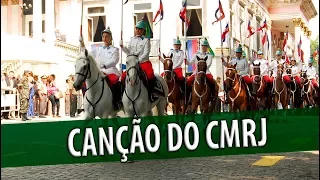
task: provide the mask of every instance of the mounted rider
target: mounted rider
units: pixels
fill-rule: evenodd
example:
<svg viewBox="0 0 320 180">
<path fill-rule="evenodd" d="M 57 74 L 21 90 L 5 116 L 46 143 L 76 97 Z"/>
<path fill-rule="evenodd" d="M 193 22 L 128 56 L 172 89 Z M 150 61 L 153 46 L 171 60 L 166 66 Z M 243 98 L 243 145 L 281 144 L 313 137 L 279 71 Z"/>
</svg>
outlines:
<svg viewBox="0 0 320 180">
<path fill-rule="evenodd" d="M 288 88 L 289 88 L 290 82 L 291 84 L 291 80 L 290 78 L 286 73 L 285 69 L 286 67 L 286 63 L 284 59 L 282 59 L 282 54 L 280 50 L 277 50 L 276 53 L 276 60 L 273 60 L 270 65 L 269 68 L 271 71 L 272 69 L 272 76 L 270 78 L 273 83 L 274 81 L 274 80 L 277 76 L 277 69 L 278 71 L 277 67 L 279 64 L 283 64 L 284 66 L 284 68 L 282 76 L 285 83 Z"/>
<path fill-rule="evenodd" d="M 124 46 L 122 40 L 120 40 L 120 48 L 121 46 L 123 52 L 128 55 L 137 55 L 138 57 L 140 67 L 147 77 L 147 81 L 148 87 L 147 86 L 150 101 L 153 102 L 157 100 L 158 98 L 153 94 L 154 92 L 154 88 L 156 84 L 156 80 L 153 69 L 152 64 L 149 59 L 150 50 L 151 48 L 149 39 L 145 37 L 146 29 L 146 23 L 142 20 L 137 23 L 135 27 L 135 36 L 131 38 L 129 43 L 127 47 Z M 126 76 L 126 72 L 123 72 L 121 79 L 123 85 L 124 87 Z"/>
<path fill-rule="evenodd" d="M 236 64 L 236 68 L 235 68 L 245 83 L 248 87 L 249 88 L 249 92 L 248 93 L 251 98 L 256 94 L 255 86 L 252 85 L 252 80 L 249 75 L 249 65 L 246 59 L 244 58 L 242 58 L 243 50 L 242 51 L 242 47 L 239 43 L 239 45 L 236 49 L 236 58 L 234 58 L 229 62 L 228 63 L 229 64 L 233 65 Z M 223 57 L 222 58 L 222 62 L 225 67 L 227 66 L 227 63 Z M 224 84 L 225 86 L 225 81 Z"/>
<path fill-rule="evenodd" d="M 208 52 L 208 48 L 209 44 L 206 38 L 204 38 L 201 42 L 201 51 L 198 51 L 193 57 L 191 61 L 186 60 L 186 64 L 189 65 L 197 64 L 198 63 L 197 56 L 200 58 L 204 58 L 207 57 L 206 63 L 207 65 L 206 76 L 208 84 L 211 90 L 211 92 L 213 92 L 213 90 L 215 86 L 215 81 L 209 69 L 211 68 L 213 55 L 212 54 Z M 187 97 L 189 97 L 191 93 L 192 89 L 192 85 L 195 79 L 195 76 L 198 72 L 197 65 L 196 68 L 191 76 L 188 77 L 187 82 Z M 212 93 L 210 94 L 213 95 Z"/>
<path fill-rule="evenodd" d="M 306 74 L 309 80 L 311 80 L 311 82 L 313 86 L 317 91 L 318 93 L 319 91 L 319 84 L 316 79 L 316 75 L 317 75 L 316 69 L 313 65 L 313 59 L 311 56 L 308 63 L 308 65 L 309 66 L 305 67 L 304 71 L 306 71 Z"/>
<path fill-rule="evenodd" d="M 256 65 L 260 63 L 260 74 L 263 78 L 263 80 L 266 84 L 268 89 L 268 94 L 269 94 L 272 88 L 272 82 L 268 74 L 268 60 L 264 59 L 263 57 L 263 53 L 260 48 L 257 54 L 257 59 L 252 63 Z"/>
<path fill-rule="evenodd" d="M 104 30 L 101 32 L 102 40 L 104 44 L 99 46 L 99 47 L 94 49 L 90 49 L 90 52 L 95 59 L 99 67 L 101 72 L 106 76 L 107 81 L 109 84 L 112 92 L 113 98 L 113 105 L 115 110 L 117 110 L 121 109 L 122 105 L 121 100 L 121 92 L 118 90 L 121 88 L 121 84 L 119 80 L 121 74 L 119 70 L 117 69 L 116 65 L 118 64 L 119 60 L 119 48 L 113 46 L 112 43 L 113 38 L 112 37 L 112 33 L 109 27 L 108 28 Z M 85 48 L 82 37 L 80 37 L 79 40 L 81 44 L 81 48 Z"/>
<path fill-rule="evenodd" d="M 181 67 L 185 59 L 186 59 L 185 54 L 183 50 L 181 50 L 181 42 L 178 36 L 177 39 L 174 39 L 174 44 L 173 42 L 174 48 L 175 49 L 170 49 L 170 51 L 167 55 L 167 57 L 170 57 L 172 55 L 173 68 L 172 68 L 177 79 L 181 87 L 183 86 L 184 88 L 185 80 L 185 79 L 183 75 L 182 67 Z M 159 56 L 162 63 L 164 62 L 164 59 L 160 56 Z M 165 74 L 163 73 L 160 75 L 162 76 Z M 182 89 L 184 89 L 183 87 Z"/>
<path fill-rule="evenodd" d="M 291 74 L 294 79 L 295 79 L 295 83 L 299 86 L 302 87 L 301 84 L 300 74 L 301 72 L 301 67 L 299 67 L 296 63 L 296 61 L 293 57 L 291 60 Z"/>
</svg>

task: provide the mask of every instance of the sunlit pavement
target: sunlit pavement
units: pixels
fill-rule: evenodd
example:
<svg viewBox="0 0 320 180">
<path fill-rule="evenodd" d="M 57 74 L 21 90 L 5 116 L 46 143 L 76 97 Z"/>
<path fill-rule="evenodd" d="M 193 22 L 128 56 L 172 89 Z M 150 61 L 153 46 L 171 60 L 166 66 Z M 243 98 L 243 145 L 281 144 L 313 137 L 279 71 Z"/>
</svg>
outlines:
<svg viewBox="0 0 320 180">
<path fill-rule="evenodd" d="M 319 151 L 307 152 L 286 153 L 250 155 L 227 156 L 192 158 L 161 160 L 155 160 L 139 161 L 125 164 L 118 162 L 63 165 L 40 166 L 11 168 L 1 168 L 1 179 L 28 179 L 32 180 L 37 179 L 81 179 L 86 180 L 90 179 L 99 180 L 108 179 L 112 180 L 117 179 L 124 179 L 122 180 L 132 179 L 136 180 L 141 179 L 151 180 L 162 179 L 194 179 L 231 180 L 236 179 L 265 180 L 306 180 L 319 179 Z"/>
</svg>

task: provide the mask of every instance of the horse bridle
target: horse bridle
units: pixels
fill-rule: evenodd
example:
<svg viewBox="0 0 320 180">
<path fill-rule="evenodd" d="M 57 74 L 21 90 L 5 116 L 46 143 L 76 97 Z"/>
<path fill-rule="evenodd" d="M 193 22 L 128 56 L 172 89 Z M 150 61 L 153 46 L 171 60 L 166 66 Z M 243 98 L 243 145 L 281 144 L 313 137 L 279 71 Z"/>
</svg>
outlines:
<svg viewBox="0 0 320 180">
<path fill-rule="evenodd" d="M 253 83 L 258 84 L 260 84 L 259 88 L 258 88 L 257 92 L 259 92 L 262 87 L 262 83 L 261 83 L 262 79 L 263 79 L 261 74 L 259 75 L 253 75 Z M 260 66 L 253 66 L 253 69 L 259 69 L 260 71 Z M 255 78 L 256 77 L 260 77 L 260 81 L 256 81 Z"/>
<path fill-rule="evenodd" d="M 232 81 L 233 89 L 235 89 L 238 85 L 239 83 L 239 89 L 237 95 L 233 98 L 230 97 L 230 93 L 229 96 L 229 97 L 232 103 L 232 108 L 234 107 L 234 103 L 235 99 L 237 99 L 240 94 L 242 86 L 241 83 L 241 82 L 240 78 L 238 82 L 235 86 L 234 83 L 235 79 L 236 81 L 236 77 L 238 77 L 238 73 L 237 75 L 236 73 L 233 79 L 227 76 L 226 78 Z M 237 71 L 236 70 L 235 68 L 227 68 L 227 70 L 233 70 Z"/>
<path fill-rule="evenodd" d="M 127 69 L 126 74 L 127 72 L 126 81 L 129 81 L 128 77 L 130 69 L 131 70 L 136 70 L 137 71 L 137 75 L 139 78 L 140 71 L 137 67 L 133 66 L 135 67 L 129 67 L 131 68 Z M 140 79 L 138 78 L 136 78 L 134 83 L 133 86 L 135 86 L 139 83 Z M 138 57 L 138 55 L 132 54 L 128 55 L 127 57 L 133 56 Z M 139 62 L 138 65 L 139 67 Z M 131 84 L 130 81 L 129 83 Z"/>
<path fill-rule="evenodd" d="M 164 70 L 164 73 L 168 72 L 172 74 L 171 75 L 170 81 L 167 81 L 166 80 L 165 78 L 166 83 L 167 82 L 171 82 L 173 79 L 174 81 L 174 75 L 173 70 Z M 169 61 L 173 62 L 171 58 L 167 57 L 167 58 L 164 59 L 167 60 L 171 60 Z M 166 75 L 165 73 L 164 75 Z"/>
<path fill-rule="evenodd" d="M 92 107 L 93 109 L 93 114 L 94 114 L 93 118 L 95 118 L 95 108 L 98 103 L 99 103 L 102 98 L 104 90 L 104 83 L 105 83 L 103 79 L 102 78 L 103 83 L 102 90 L 101 94 L 98 100 L 94 103 L 89 100 L 86 94 L 86 99 Z M 86 77 L 84 78 L 87 79 L 91 78 L 91 72 L 90 63 L 90 59 L 89 61 L 87 56 L 85 60 L 88 62 L 87 69 L 88 70 L 84 73 L 80 72 L 76 72 L 76 74 Z M 98 72 L 98 74 L 97 78 L 92 85 L 88 88 L 85 89 L 88 90 L 94 86 L 98 81 L 100 77 L 100 72 Z M 88 76 L 89 74 L 89 78 Z"/>
</svg>

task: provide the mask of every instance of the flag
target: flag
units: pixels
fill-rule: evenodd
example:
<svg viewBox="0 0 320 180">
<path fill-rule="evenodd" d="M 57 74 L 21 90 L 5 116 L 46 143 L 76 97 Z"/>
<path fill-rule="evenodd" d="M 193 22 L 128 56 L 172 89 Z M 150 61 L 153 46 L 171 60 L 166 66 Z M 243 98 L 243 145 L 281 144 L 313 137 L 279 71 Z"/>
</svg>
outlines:
<svg viewBox="0 0 320 180">
<path fill-rule="evenodd" d="M 152 38 L 153 38 L 153 34 L 149 21 L 146 13 L 145 12 L 143 19 L 142 19 L 146 24 L 146 28 L 145 37 L 149 39 Z"/>
<path fill-rule="evenodd" d="M 267 33 L 266 30 L 262 39 L 262 45 L 264 45 L 266 41 L 267 35 Z"/>
<path fill-rule="evenodd" d="M 284 48 L 286 45 L 288 38 L 288 29 L 287 32 L 285 36 L 282 49 L 284 50 Z"/>
<path fill-rule="evenodd" d="M 267 30 L 267 27 L 268 29 L 267 24 L 265 19 L 263 25 L 259 27 L 256 31 L 260 31 L 264 29 L 265 27 Z"/>
<path fill-rule="evenodd" d="M 125 5 L 128 1 L 129 0 L 126 0 L 124 4 Z"/>
<path fill-rule="evenodd" d="M 220 0 L 219 1 L 219 5 L 216 11 L 215 10 L 215 14 L 216 20 L 211 24 L 213 24 L 222 20 L 225 16 L 222 6 L 221 2 L 220 1 Z M 220 17 L 217 16 L 217 14 L 220 10 Z"/>
<path fill-rule="evenodd" d="M 249 34 L 247 38 L 248 38 L 254 34 L 255 32 L 252 31 L 252 29 L 251 24 L 249 19 L 247 30 L 249 31 Z"/>
<path fill-rule="evenodd" d="M 300 35 L 300 40 L 297 46 L 298 52 L 298 56 L 301 57 L 301 50 L 302 42 L 301 37 Z"/>
<path fill-rule="evenodd" d="M 269 50 L 270 42 L 269 41 L 268 34 L 266 32 L 267 36 L 266 34 L 267 44 L 267 50 Z"/>
<path fill-rule="evenodd" d="M 192 39 L 194 40 L 189 40 L 187 41 L 187 45 L 188 49 L 187 50 L 187 54 L 190 60 L 191 59 L 192 59 L 194 54 L 198 51 L 199 45 L 199 43 L 197 39 Z M 192 64 L 191 66 L 188 66 L 188 72 L 191 72 L 195 70 L 196 68 L 196 64 Z"/>
<path fill-rule="evenodd" d="M 187 2 L 184 2 L 183 6 L 180 11 L 179 15 L 181 20 L 186 23 L 187 26 L 189 26 L 189 24 L 190 24 L 188 19 L 187 18 Z"/>
<path fill-rule="evenodd" d="M 289 64 L 290 64 L 290 62 L 289 58 L 285 53 L 285 62 Z"/>
<path fill-rule="evenodd" d="M 155 21 L 158 16 L 159 14 L 160 16 L 160 20 L 158 22 L 162 20 L 163 20 L 163 16 L 164 14 L 162 0 L 160 0 L 160 4 L 159 9 L 156 14 L 153 20 L 154 23 Z"/>
<path fill-rule="evenodd" d="M 223 43 L 224 41 L 225 43 L 226 35 L 229 31 L 229 29 L 228 22 L 227 24 L 224 31 L 221 36 L 221 40 Z"/>
</svg>

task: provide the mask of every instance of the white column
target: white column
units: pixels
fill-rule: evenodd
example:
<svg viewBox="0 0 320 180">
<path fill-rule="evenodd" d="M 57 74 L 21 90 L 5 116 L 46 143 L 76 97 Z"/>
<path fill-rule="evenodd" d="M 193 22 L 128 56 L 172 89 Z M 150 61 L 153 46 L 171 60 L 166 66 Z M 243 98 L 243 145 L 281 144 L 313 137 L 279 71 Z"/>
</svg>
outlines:
<svg viewBox="0 0 320 180">
<path fill-rule="evenodd" d="M 42 42 L 42 1 L 40 0 L 37 0 L 33 1 L 33 33 L 33 38 L 34 40 Z"/>
<path fill-rule="evenodd" d="M 295 35 L 294 40 L 295 38 L 295 42 L 294 46 L 295 44 L 294 50 L 295 48 L 295 52 L 294 56 L 297 62 L 301 62 L 300 61 L 301 58 L 299 57 L 298 46 L 300 40 L 300 36 L 303 44 L 304 43 L 303 40 L 303 35 L 304 35 L 302 31 L 301 32 L 301 28 L 302 22 L 300 18 L 295 18 L 294 17 L 293 22 L 295 26 L 294 28 L 295 30 Z M 302 48 L 304 46 L 301 46 L 301 50 Z"/>
<path fill-rule="evenodd" d="M 45 37 L 46 43 L 48 43 L 53 44 L 55 39 L 54 28 L 55 14 L 54 16 L 55 5 L 55 1 L 53 0 L 46 0 L 45 3 Z"/>
<path fill-rule="evenodd" d="M 308 32 L 308 28 L 304 29 L 306 30 L 304 33 L 305 38 L 305 42 L 303 43 L 305 43 L 304 50 L 304 58 L 305 62 L 308 62 L 310 58 L 311 54 L 310 43 L 310 37 L 308 37 L 308 33 L 306 32 Z"/>
</svg>

